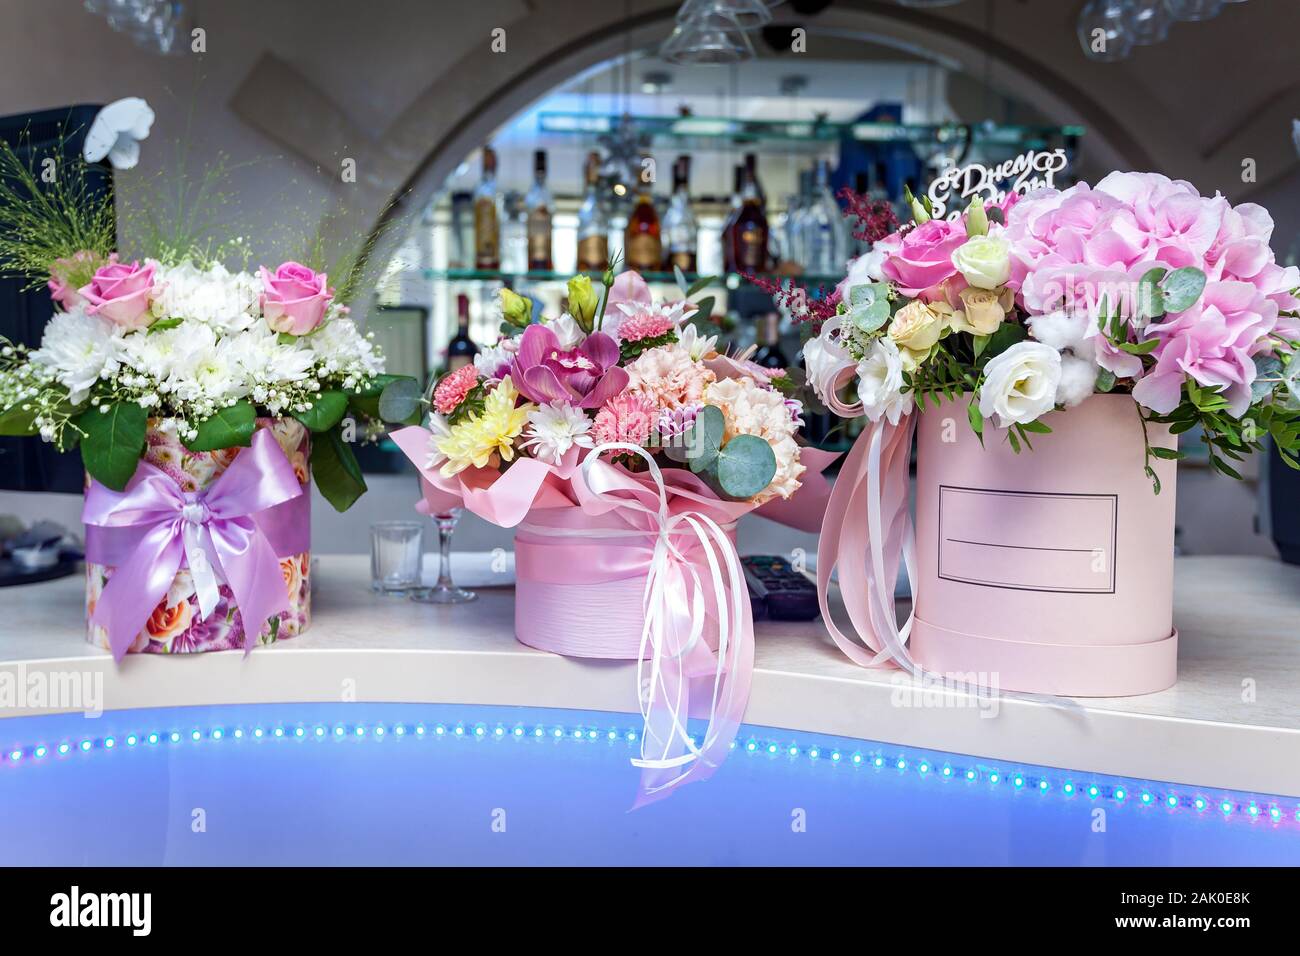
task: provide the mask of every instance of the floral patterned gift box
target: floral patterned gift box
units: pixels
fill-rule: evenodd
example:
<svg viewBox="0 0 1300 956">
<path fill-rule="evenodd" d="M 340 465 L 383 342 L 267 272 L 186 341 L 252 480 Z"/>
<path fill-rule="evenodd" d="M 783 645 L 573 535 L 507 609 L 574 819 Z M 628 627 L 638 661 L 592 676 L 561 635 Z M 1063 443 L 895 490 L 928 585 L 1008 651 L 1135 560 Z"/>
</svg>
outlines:
<svg viewBox="0 0 1300 956">
<path fill-rule="evenodd" d="M 132 653 L 189 653 L 241 649 L 244 645 L 244 622 L 229 586 L 220 585 L 220 600 L 214 613 L 204 620 L 200 614 L 195 579 L 188 568 L 177 570 L 170 588 L 127 649 Z M 150 422 L 144 461 L 162 470 L 186 492 L 193 493 L 208 489 L 242 451 L 237 447 L 205 452 L 192 452 L 173 434 L 163 431 L 156 420 Z M 278 557 L 289 605 L 288 610 L 263 623 L 257 636 L 258 643 L 267 644 L 302 634 L 309 626 L 311 613 L 310 550 Z M 268 429 L 286 456 L 306 496 L 310 482 L 310 432 L 296 420 L 263 418 L 257 421 L 258 430 Z M 109 650 L 107 630 L 91 620 L 103 589 L 115 571 L 112 566 L 86 562 L 88 639 L 95 645 Z M 310 516 L 305 500 L 302 510 Z"/>
</svg>

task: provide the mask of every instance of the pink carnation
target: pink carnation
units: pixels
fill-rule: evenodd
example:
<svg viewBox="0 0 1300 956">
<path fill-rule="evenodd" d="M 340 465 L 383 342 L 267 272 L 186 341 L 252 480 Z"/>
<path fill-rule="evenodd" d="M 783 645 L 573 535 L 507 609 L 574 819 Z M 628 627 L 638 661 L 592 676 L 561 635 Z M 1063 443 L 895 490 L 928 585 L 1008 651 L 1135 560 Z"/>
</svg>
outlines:
<svg viewBox="0 0 1300 956">
<path fill-rule="evenodd" d="M 624 319 L 618 326 L 617 331 L 618 338 L 624 342 L 633 342 L 661 337 L 673 329 L 673 323 L 666 315 L 644 312 Z"/>
<path fill-rule="evenodd" d="M 476 367 L 470 363 L 444 377 L 437 386 L 434 393 L 434 408 L 442 415 L 450 414 L 463 402 L 468 394 L 477 384 L 478 374 Z"/>
<path fill-rule="evenodd" d="M 624 392 L 610 400 L 598 411 L 591 429 L 591 435 L 597 445 L 614 442 L 642 445 L 649 439 L 652 428 L 657 422 L 657 409 L 644 398 L 634 393 Z"/>
</svg>

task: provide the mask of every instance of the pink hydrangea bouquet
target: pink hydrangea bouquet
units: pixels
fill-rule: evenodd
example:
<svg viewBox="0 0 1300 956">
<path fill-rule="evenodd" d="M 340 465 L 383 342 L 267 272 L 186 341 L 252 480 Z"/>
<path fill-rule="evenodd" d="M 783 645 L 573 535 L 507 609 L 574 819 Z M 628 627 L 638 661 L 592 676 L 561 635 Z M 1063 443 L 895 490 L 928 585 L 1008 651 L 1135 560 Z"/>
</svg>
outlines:
<svg viewBox="0 0 1300 956">
<path fill-rule="evenodd" d="M 1167 424 L 1175 434 L 1201 426 L 1214 467 L 1237 478 L 1232 464 L 1270 434 L 1284 460 L 1294 467 L 1300 443 L 1300 365 L 1293 360 L 1300 340 L 1300 270 L 1279 266 L 1269 245 L 1273 222 L 1263 207 L 1201 196 L 1191 184 L 1155 174 L 1111 173 L 1094 187 L 1081 183 L 1065 190 L 1040 189 L 986 211 L 980 198 L 955 219 L 931 219 L 925 202 L 913 201 L 915 222 L 877 241 L 867 254 L 853 261 L 841 286 L 838 311 L 804 347 L 810 383 L 823 399 L 835 405 L 837 388 L 854 379 L 866 416 L 896 422 L 916 405 L 966 394 L 970 427 L 982 435 L 990 422 L 1016 450 L 1051 428 L 1040 420 L 1053 409 L 1072 408 L 1095 393 L 1130 392 L 1144 421 Z M 1147 472 L 1154 478 L 1150 457 L 1179 457 L 1178 451 L 1148 447 Z"/>
<path fill-rule="evenodd" d="M 725 756 L 744 712 L 753 653 L 751 611 L 734 543 L 736 520 L 752 510 L 811 529 L 819 520 L 827 486 L 819 473 L 832 457 L 798 443 L 801 410 L 786 374 L 717 350 L 716 341 L 689 322 L 699 307 L 689 301 L 708 281 L 684 288 L 679 302 L 656 302 L 638 273 L 605 274 L 603 296 L 584 275 L 568 282 L 568 312 L 532 322 L 532 303 L 508 290 L 501 292 L 505 335 L 468 365 L 443 376 L 431 391 L 428 428 L 405 428 L 393 436 L 425 478 L 425 511 L 463 506 L 501 526 L 515 527 L 516 636 L 526 644 L 572 656 L 639 660 L 648 691 L 640 697 L 648 728 L 639 765 L 644 770 L 642 799 L 654 799 L 683 782 L 707 777 Z M 685 731 L 691 701 L 710 718 L 701 738 Z"/>
<path fill-rule="evenodd" d="M 1239 478 L 1235 463 L 1269 439 L 1287 465 L 1300 468 L 1300 270 L 1278 264 L 1268 244 L 1274 224 L 1263 208 L 1200 195 L 1192 185 L 1153 174 L 1113 173 L 1093 187 L 1040 188 L 987 207 L 979 196 L 948 219 L 932 218 L 930 201 L 911 200 L 914 222 L 876 240 L 849 268 L 804 350 L 809 385 L 836 413 L 871 420 L 848 456 L 828 505 L 819 542 L 818 584 L 831 635 L 850 657 L 867 666 L 892 661 L 913 673 L 993 675 L 1014 690 L 1088 696 L 1131 695 L 1164 689 L 1175 681 L 1177 641 L 1172 615 L 1174 504 L 1178 435 L 1199 428 L 1215 470 Z M 830 622 L 825 603 L 831 572 L 838 564 L 853 626 L 862 647 Z M 914 592 L 911 619 L 899 626 L 893 589 L 903 567 Z M 915 501 L 908 472 L 916 433 Z"/>
</svg>

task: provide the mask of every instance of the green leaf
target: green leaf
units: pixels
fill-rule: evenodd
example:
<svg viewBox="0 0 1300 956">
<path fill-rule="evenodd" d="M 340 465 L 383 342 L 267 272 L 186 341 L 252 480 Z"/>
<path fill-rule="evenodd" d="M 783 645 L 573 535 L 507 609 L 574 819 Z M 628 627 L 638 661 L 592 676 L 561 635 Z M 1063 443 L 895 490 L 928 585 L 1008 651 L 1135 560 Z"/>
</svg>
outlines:
<svg viewBox="0 0 1300 956">
<path fill-rule="evenodd" d="M 973 338 L 973 357 L 977 360 L 987 347 L 991 339 L 991 335 L 975 335 Z"/>
<path fill-rule="evenodd" d="M 725 427 L 725 421 L 721 410 L 715 406 L 705 405 L 700 410 L 686 438 L 687 457 L 691 470 L 698 474 L 712 465 L 717 458 L 722 446 Z"/>
<path fill-rule="evenodd" d="M 1150 446 L 1149 453 L 1154 457 L 1165 460 L 1177 460 L 1185 456 L 1176 449 L 1171 449 L 1158 446 Z"/>
<path fill-rule="evenodd" d="M 122 491 L 135 472 L 145 448 L 147 414 L 144 408 L 134 402 L 120 402 L 107 407 L 107 412 L 93 406 L 77 418 L 77 425 L 85 434 L 81 444 L 83 462 L 88 473 L 99 482 L 116 491 Z"/>
<path fill-rule="evenodd" d="M 149 325 L 146 334 L 152 335 L 156 332 L 162 331 L 179 327 L 182 323 L 184 319 L 177 317 L 158 320 Z"/>
<path fill-rule="evenodd" d="M 1167 274 L 1167 270 L 1162 267 L 1156 267 L 1144 274 L 1139 281 L 1138 292 L 1138 299 L 1136 305 L 1136 318 L 1146 320 L 1152 319 L 1162 316 L 1165 311 L 1165 297 L 1159 285 L 1160 280 Z"/>
<path fill-rule="evenodd" d="M 1194 267 L 1185 267 L 1172 271 L 1162 282 L 1165 312 L 1181 312 L 1191 307 L 1200 297 L 1206 285 L 1206 277 L 1203 271 Z"/>
<path fill-rule="evenodd" d="M 38 409 L 34 402 L 27 402 L 31 407 L 24 412 L 21 402 L 0 412 L 0 435 L 7 436 L 27 436 L 36 434 L 35 419 Z"/>
<path fill-rule="evenodd" d="M 1218 470 L 1224 474 L 1237 480 L 1243 480 L 1241 474 L 1228 465 L 1223 459 L 1211 454 L 1210 459 L 1211 464 Z"/>
<path fill-rule="evenodd" d="M 185 446 L 193 451 L 210 451 L 239 446 L 249 446 L 256 427 L 256 414 L 254 406 L 249 401 L 241 401 L 232 406 L 224 407 L 205 420 L 197 424 L 197 434 L 194 439 L 184 441 Z"/>
<path fill-rule="evenodd" d="M 322 494 L 338 512 L 346 511 L 366 490 L 366 485 L 352 449 L 342 438 L 339 428 L 335 428 L 313 438 L 310 462 L 313 477 Z"/>
<path fill-rule="evenodd" d="M 1021 451 L 1020 443 L 1014 431 L 1009 429 L 1006 434 L 1007 435 L 1007 439 L 1011 446 L 1014 453 L 1019 454 Z"/>
<path fill-rule="evenodd" d="M 688 298 L 702 291 L 716 281 L 717 276 L 702 276 L 697 278 L 695 282 L 690 285 L 686 291 L 686 297 Z"/>
<path fill-rule="evenodd" d="M 1020 426 L 1023 431 L 1039 434 L 1049 434 L 1053 431 L 1049 426 L 1039 420 L 1035 420 L 1030 422 L 1025 423 Z"/>
<path fill-rule="evenodd" d="M 983 442 L 983 433 L 984 421 L 982 413 L 976 402 L 972 401 L 968 406 L 968 420 L 972 430 L 979 438 L 982 446 Z"/>
<path fill-rule="evenodd" d="M 1096 390 L 1103 393 L 1108 393 L 1113 389 L 1116 383 L 1116 377 L 1114 373 L 1106 369 L 1101 369 L 1098 374 L 1095 385 Z"/>
<path fill-rule="evenodd" d="M 381 393 L 378 404 L 379 417 L 388 422 L 408 424 L 418 424 L 422 414 L 422 391 L 417 381 L 411 377 L 399 377 L 386 385 Z"/>
<path fill-rule="evenodd" d="M 990 360 L 1005 351 L 1013 345 L 1027 338 L 1027 331 L 1023 326 L 1013 322 L 1002 322 L 990 337 L 990 341 L 984 351 L 982 357 Z"/>
<path fill-rule="evenodd" d="M 1145 341 L 1137 343 L 1133 343 L 1125 341 L 1117 343 L 1119 348 L 1127 353 L 1140 356 L 1148 354 L 1154 351 L 1158 347 L 1160 339 L 1150 339 Z"/>
<path fill-rule="evenodd" d="M 337 391 L 325 391 L 317 398 L 307 412 L 292 412 L 292 416 L 313 432 L 324 432 L 336 426 L 347 411 L 348 398 L 344 393 Z"/>
<path fill-rule="evenodd" d="M 694 303 L 698 310 L 690 316 L 691 321 L 707 322 L 711 317 L 717 300 L 714 296 L 707 296 Z"/>
<path fill-rule="evenodd" d="M 776 458 L 773 450 L 767 441 L 758 436 L 742 434 L 734 437 L 722 448 L 717 457 L 717 478 L 722 491 L 728 496 L 735 499 L 747 499 L 759 494 L 771 483 L 776 471 Z"/>
</svg>

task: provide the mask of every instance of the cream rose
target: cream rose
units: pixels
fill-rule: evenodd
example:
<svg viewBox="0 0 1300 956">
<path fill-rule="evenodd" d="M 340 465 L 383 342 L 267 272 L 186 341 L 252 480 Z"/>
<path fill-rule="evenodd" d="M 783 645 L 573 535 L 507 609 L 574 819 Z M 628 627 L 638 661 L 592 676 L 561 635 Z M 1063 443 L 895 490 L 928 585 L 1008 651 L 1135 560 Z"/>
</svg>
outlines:
<svg viewBox="0 0 1300 956">
<path fill-rule="evenodd" d="M 932 305 L 920 300 L 913 300 L 896 313 L 888 329 L 888 336 L 901 348 L 905 348 L 917 353 L 925 353 L 939 341 L 951 315 L 946 306 Z"/>
<path fill-rule="evenodd" d="M 980 389 L 979 408 L 986 420 L 996 414 L 998 426 L 1004 428 L 1033 421 L 1053 408 L 1062 373 L 1061 354 L 1055 349 L 1040 342 L 1022 341 L 1012 346 L 988 362 L 984 372 L 984 382 Z"/>
<path fill-rule="evenodd" d="M 1012 294 L 1004 287 L 990 290 L 973 286 L 969 286 L 958 293 L 964 309 L 957 313 L 953 323 L 954 328 L 977 335 L 990 335 L 995 332 L 1004 319 L 1007 311 L 1011 304 Z"/>
<path fill-rule="evenodd" d="M 1002 237 L 993 235 L 977 235 L 970 238 L 953 252 L 951 258 L 953 264 L 971 286 L 984 289 L 993 290 L 1006 283 L 1010 276 L 1010 243 Z"/>
<path fill-rule="evenodd" d="M 875 340 L 872 348 L 858 365 L 858 393 L 865 415 L 874 422 L 885 416 L 895 426 L 901 417 L 912 410 L 912 395 L 903 393 L 903 357 L 896 343 L 886 336 Z"/>
</svg>

